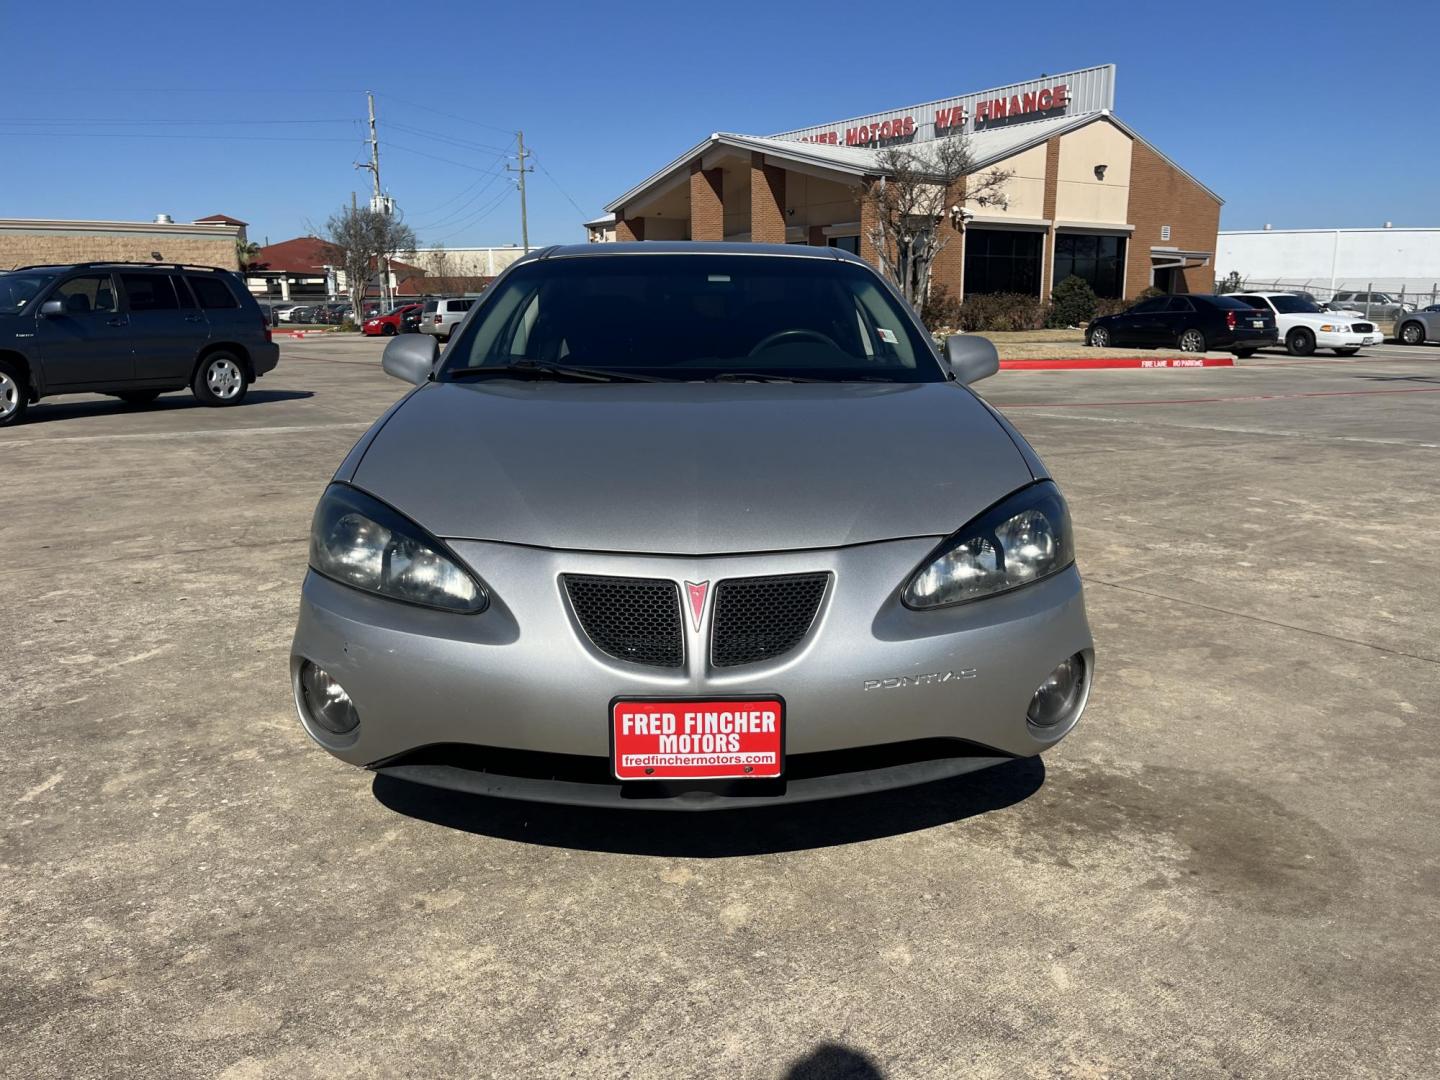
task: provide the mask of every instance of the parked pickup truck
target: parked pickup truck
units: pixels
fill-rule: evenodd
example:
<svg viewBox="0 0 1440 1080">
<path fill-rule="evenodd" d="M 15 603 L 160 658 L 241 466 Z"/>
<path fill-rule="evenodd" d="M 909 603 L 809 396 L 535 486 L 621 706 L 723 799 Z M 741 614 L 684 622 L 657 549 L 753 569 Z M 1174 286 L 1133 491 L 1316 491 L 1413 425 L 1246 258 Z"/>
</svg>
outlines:
<svg viewBox="0 0 1440 1080">
<path fill-rule="evenodd" d="M 1261 310 L 1274 312 L 1280 339 L 1292 355 L 1311 355 L 1317 348 L 1331 349 L 1338 355 L 1347 356 L 1356 354 L 1362 346 L 1381 344 L 1383 335 L 1374 323 L 1345 314 L 1324 311 L 1314 302 L 1291 293 L 1265 292 L 1234 294 L 1234 298 Z"/>
</svg>

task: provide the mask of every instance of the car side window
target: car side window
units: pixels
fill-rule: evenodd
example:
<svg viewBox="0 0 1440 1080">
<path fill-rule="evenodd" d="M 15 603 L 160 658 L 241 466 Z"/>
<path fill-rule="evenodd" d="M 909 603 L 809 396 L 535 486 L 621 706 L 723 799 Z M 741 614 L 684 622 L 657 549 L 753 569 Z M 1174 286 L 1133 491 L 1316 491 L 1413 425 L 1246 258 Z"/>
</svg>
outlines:
<svg viewBox="0 0 1440 1080">
<path fill-rule="evenodd" d="M 93 313 L 112 313 L 117 310 L 115 296 L 111 279 L 108 275 L 90 275 L 72 278 L 60 285 L 50 299 L 62 300 L 67 315 L 81 315 Z"/>
<path fill-rule="evenodd" d="M 194 292 L 202 309 L 211 310 L 238 308 L 238 303 L 231 291 L 221 279 L 213 277 L 188 276 L 187 281 Z"/>
<path fill-rule="evenodd" d="M 1238 295 L 1234 298 L 1255 308 L 1264 311 L 1270 310 L 1272 306 L 1272 301 L 1268 298 L 1259 296 L 1245 295 Z"/>
<path fill-rule="evenodd" d="M 198 304 L 183 276 L 171 275 L 170 280 L 181 309 L 194 310 L 198 308 Z"/>
<path fill-rule="evenodd" d="M 1170 312 L 1192 312 L 1195 310 L 1194 306 L 1188 298 L 1178 297 L 1171 297 L 1166 310 Z"/>
<path fill-rule="evenodd" d="M 1128 314 L 1140 314 L 1157 312 L 1164 309 L 1168 298 L 1163 297 L 1152 297 L 1141 302 L 1129 310 Z"/>
<path fill-rule="evenodd" d="M 180 306 L 171 280 L 168 275 L 154 274 L 120 274 L 131 312 L 170 311 L 178 310 Z"/>
</svg>

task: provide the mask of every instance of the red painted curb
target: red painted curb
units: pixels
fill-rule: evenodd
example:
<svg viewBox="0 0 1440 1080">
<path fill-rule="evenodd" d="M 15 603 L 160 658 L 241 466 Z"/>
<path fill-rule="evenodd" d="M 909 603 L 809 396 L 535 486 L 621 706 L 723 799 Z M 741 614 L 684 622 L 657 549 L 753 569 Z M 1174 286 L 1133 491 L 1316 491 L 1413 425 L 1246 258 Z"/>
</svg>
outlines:
<svg viewBox="0 0 1440 1080">
<path fill-rule="evenodd" d="M 1117 358 L 1027 360 L 1001 360 L 999 365 L 1002 370 L 1061 370 L 1084 369 L 1161 369 L 1215 367 L 1234 367 L 1233 357 L 1217 358 L 1176 358 L 1122 357 Z"/>
</svg>

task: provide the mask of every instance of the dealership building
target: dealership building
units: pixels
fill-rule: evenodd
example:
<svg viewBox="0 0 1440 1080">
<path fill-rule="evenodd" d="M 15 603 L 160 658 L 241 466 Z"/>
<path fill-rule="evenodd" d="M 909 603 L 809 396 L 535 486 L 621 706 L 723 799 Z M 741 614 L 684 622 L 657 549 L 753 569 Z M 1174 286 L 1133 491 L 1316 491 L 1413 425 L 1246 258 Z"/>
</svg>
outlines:
<svg viewBox="0 0 1440 1080">
<path fill-rule="evenodd" d="M 927 141 L 965 136 L 977 171 L 1003 170 L 1012 174 L 996 199 L 972 200 L 955 190 L 957 213 L 946 215 L 939 227 L 950 234 L 932 269 L 932 281 L 958 295 L 1017 291 L 1047 297 L 1053 285 L 1073 273 L 1088 280 L 1102 297 L 1133 297 L 1151 285 L 1169 291 L 1211 292 L 1221 198 L 1114 115 L 1115 66 L 1104 65 L 918 105 L 768 135 L 712 134 L 606 205 L 607 216 L 585 223 L 590 240 L 729 240 L 841 247 L 874 262 L 874 223 L 867 192 L 885 179 L 881 149 L 914 144 L 919 155 Z"/>
</svg>

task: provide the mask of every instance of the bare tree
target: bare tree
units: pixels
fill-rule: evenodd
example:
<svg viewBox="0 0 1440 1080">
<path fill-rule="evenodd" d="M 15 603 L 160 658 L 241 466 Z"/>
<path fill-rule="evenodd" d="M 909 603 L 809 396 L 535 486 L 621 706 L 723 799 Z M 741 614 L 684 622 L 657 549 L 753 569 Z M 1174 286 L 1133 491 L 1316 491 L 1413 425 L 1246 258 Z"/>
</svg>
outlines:
<svg viewBox="0 0 1440 1080">
<path fill-rule="evenodd" d="M 994 168 L 982 174 L 977 171 L 967 138 L 955 136 L 909 145 L 882 148 L 876 157 L 881 177 L 871 183 L 860 198 L 869 205 L 867 237 L 884 271 L 917 310 L 928 295 L 932 263 L 967 217 L 966 201 L 981 206 L 1008 206 L 1004 189 L 1014 172 Z"/>
<path fill-rule="evenodd" d="M 343 207 L 328 219 L 325 229 L 327 240 L 337 251 L 346 276 L 347 288 L 357 319 L 362 315 L 366 288 L 377 271 L 383 273 L 391 258 L 413 257 L 417 244 L 415 233 L 411 227 L 382 212 L 368 208 Z"/>
</svg>

